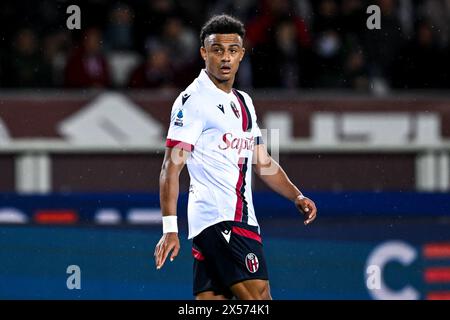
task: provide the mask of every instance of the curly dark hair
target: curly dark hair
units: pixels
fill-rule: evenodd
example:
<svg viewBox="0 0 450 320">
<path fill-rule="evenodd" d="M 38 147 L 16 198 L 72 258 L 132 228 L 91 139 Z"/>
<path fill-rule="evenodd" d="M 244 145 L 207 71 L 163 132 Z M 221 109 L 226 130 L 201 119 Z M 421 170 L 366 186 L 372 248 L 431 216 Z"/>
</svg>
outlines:
<svg viewBox="0 0 450 320">
<path fill-rule="evenodd" d="M 235 33 L 244 38 L 245 32 L 244 24 L 237 19 L 229 15 L 222 14 L 220 15 L 215 15 L 208 20 L 201 29 L 200 36 L 201 45 L 204 46 L 204 41 L 206 37 L 212 34 L 231 34 Z"/>
</svg>

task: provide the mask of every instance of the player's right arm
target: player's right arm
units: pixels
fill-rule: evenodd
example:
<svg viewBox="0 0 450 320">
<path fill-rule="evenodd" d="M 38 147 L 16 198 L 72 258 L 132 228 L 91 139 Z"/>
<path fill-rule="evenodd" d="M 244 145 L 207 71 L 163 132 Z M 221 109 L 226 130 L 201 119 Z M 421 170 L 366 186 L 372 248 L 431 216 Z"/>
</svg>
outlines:
<svg viewBox="0 0 450 320">
<path fill-rule="evenodd" d="M 166 142 L 166 150 L 160 176 L 160 204 L 163 217 L 163 235 L 156 246 L 154 254 L 155 258 L 156 268 L 160 269 L 163 265 L 169 253 L 173 250 L 170 257 L 171 262 L 177 255 L 180 248 L 176 219 L 177 209 L 177 202 L 179 194 L 179 176 L 183 168 L 190 153 L 194 151 L 194 146 L 201 134 L 204 126 L 202 114 L 197 107 L 201 104 L 193 97 L 188 93 L 182 93 L 176 100 L 172 108 L 171 119 Z"/>
<path fill-rule="evenodd" d="M 161 170 L 159 183 L 160 185 L 160 202 L 163 218 L 167 224 L 167 219 L 176 224 L 177 203 L 179 192 L 179 176 L 186 162 L 189 152 L 174 146 L 173 148 L 166 148 L 165 156 L 163 162 Z M 180 246 L 178 232 L 165 232 L 157 244 L 154 252 L 156 268 L 159 269 L 163 266 L 168 255 L 172 251 L 170 258 L 171 262 L 177 256 Z M 168 225 L 169 231 L 174 228 L 174 226 Z"/>
</svg>

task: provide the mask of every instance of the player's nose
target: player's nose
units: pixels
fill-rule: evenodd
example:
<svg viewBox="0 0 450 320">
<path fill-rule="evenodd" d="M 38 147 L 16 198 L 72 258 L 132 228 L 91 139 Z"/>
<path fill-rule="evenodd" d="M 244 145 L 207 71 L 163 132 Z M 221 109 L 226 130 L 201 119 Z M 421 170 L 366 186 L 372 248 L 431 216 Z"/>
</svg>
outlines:
<svg viewBox="0 0 450 320">
<path fill-rule="evenodd" d="M 222 62 L 230 62 L 231 58 L 230 53 L 227 52 L 223 54 L 222 58 Z"/>
</svg>

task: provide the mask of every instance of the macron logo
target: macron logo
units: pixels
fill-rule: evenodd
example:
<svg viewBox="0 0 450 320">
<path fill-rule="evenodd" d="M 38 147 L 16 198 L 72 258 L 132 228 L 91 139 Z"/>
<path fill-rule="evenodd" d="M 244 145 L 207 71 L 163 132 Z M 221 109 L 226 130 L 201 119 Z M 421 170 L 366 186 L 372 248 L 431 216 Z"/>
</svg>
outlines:
<svg viewBox="0 0 450 320">
<path fill-rule="evenodd" d="M 217 109 L 218 107 L 224 114 L 224 106 L 222 104 L 218 104 L 220 105 L 217 105 Z"/>
<path fill-rule="evenodd" d="M 231 234 L 230 230 L 226 230 L 221 232 L 225 239 L 229 244 L 230 240 Z"/>
<path fill-rule="evenodd" d="M 188 99 L 189 99 L 190 95 L 190 94 L 185 93 L 184 95 L 183 93 L 182 100 L 182 104 L 183 106 Z"/>
</svg>

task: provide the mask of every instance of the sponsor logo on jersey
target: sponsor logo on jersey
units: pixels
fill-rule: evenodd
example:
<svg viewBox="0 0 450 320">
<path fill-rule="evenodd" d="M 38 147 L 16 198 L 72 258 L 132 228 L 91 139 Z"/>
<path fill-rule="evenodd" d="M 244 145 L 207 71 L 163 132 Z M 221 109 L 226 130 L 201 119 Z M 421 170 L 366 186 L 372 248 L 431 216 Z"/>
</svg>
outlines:
<svg viewBox="0 0 450 320">
<path fill-rule="evenodd" d="M 243 138 L 233 137 L 233 133 L 225 133 L 222 138 L 223 142 L 223 144 L 219 144 L 218 146 L 220 150 L 234 149 L 238 151 L 238 154 L 240 154 L 242 150 L 247 150 L 252 151 L 254 150 L 255 142 L 254 137 L 248 138 Z"/>
</svg>

